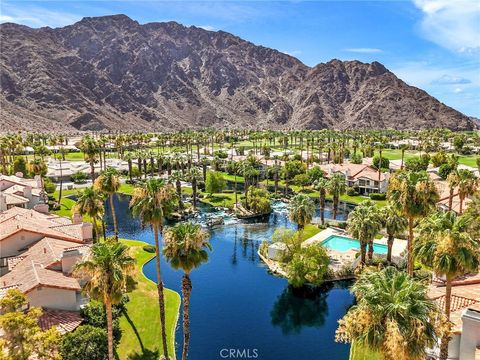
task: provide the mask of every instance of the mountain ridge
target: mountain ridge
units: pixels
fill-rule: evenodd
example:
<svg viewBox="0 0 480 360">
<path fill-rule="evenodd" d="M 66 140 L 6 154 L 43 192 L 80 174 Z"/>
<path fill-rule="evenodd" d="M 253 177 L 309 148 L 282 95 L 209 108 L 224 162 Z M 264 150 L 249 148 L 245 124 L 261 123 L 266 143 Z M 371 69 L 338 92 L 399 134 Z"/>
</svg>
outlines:
<svg viewBox="0 0 480 360">
<path fill-rule="evenodd" d="M 476 126 L 468 117 L 438 101 L 422 90 L 408 85 L 378 62 L 343 61 L 336 59 L 310 67 L 294 57 L 274 49 L 256 45 L 224 31 L 210 31 L 194 26 L 187 27 L 175 22 L 140 24 L 123 14 L 100 17 L 87 17 L 74 24 L 59 28 L 33 28 L 8 22 L 0 25 L 1 56 L 0 61 L 0 114 L 7 130 L 24 130 L 35 126 L 40 130 L 56 129 L 68 131 L 85 130 L 171 130 L 204 127 L 293 128 L 319 129 L 382 128 L 414 129 L 444 127 L 456 130 L 471 130 Z"/>
</svg>

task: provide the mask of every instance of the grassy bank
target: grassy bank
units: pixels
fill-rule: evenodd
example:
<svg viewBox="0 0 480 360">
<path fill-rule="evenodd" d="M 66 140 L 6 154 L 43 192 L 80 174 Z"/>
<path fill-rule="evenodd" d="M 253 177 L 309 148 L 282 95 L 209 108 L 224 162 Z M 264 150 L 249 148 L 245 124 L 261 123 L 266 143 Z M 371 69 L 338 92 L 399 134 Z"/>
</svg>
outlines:
<svg viewBox="0 0 480 360">
<path fill-rule="evenodd" d="M 355 343 L 351 345 L 350 355 L 350 359 L 348 360 L 383 360 L 383 357 L 377 352 L 368 349 L 358 344 Z"/>
<path fill-rule="evenodd" d="M 142 270 L 143 266 L 154 257 L 154 254 L 144 251 L 143 246 L 147 244 L 139 241 L 127 240 L 120 240 L 125 244 L 129 246 L 131 250 L 131 255 L 136 259 L 135 278 L 138 284 L 136 289 L 128 295 L 130 300 L 126 305 L 126 312 L 120 317 L 120 326 L 122 330 L 122 337 L 117 349 L 117 354 L 120 359 L 158 359 L 163 350 L 161 344 L 159 312 L 157 289 L 155 283 L 145 277 Z M 166 325 L 169 354 L 174 354 L 174 340 L 175 329 L 178 317 L 180 302 L 180 295 L 176 292 L 169 289 L 165 289 L 166 311 Z"/>
</svg>

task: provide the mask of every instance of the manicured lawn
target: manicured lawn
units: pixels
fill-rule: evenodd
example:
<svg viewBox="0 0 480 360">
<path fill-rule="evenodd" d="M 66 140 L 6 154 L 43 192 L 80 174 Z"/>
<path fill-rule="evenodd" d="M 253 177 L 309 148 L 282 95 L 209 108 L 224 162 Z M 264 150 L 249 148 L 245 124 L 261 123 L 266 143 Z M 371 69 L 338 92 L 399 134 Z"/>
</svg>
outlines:
<svg viewBox="0 0 480 360">
<path fill-rule="evenodd" d="M 303 232 L 302 236 L 302 240 L 306 240 L 313 236 L 321 231 L 317 226 L 311 224 L 307 224 L 304 229 Z"/>
<path fill-rule="evenodd" d="M 220 206 L 224 207 L 233 208 L 235 201 L 235 194 L 233 193 L 215 193 L 210 196 L 209 197 L 207 193 L 201 193 L 203 194 L 203 198 L 199 199 L 201 202 L 209 204 L 215 206 Z M 239 202 L 240 200 L 241 193 L 237 193 L 238 198 Z"/>
<path fill-rule="evenodd" d="M 233 175 L 231 175 L 225 172 L 218 172 L 223 175 L 223 178 L 227 181 L 234 182 L 235 180 L 235 176 Z M 236 177 L 237 183 L 243 183 L 245 182 L 244 177 L 240 176 L 238 176 Z"/>
<path fill-rule="evenodd" d="M 382 152 L 382 157 L 391 160 L 401 160 L 401 155 L 402 151 L 399 149 L 384 149 Z M 419 152 L 415 150 L 406 150 L 404 160 L 408 159 L 419 155 Z M 375 151 L 374 155 L 379 155 L 379 151 Z"/>
<path fill-rule="evenodd" d="M 459 157 L 459 163 L 464 165 L 473 167 L 477 168 L 477 164 L 476 162 L 479 157 L 480 156 L 475 156 L 471 155 L 467 156 L 468 155 L 464 155 Z"/>
<path fill-rule="evenodd" d="M 373 351 L 354 343 L 351 347 L 350 356 L 350 360 L 383 360 L 383 357 L 378 353 Z"/>
<path fill-rule="evenodd" d="M 118 192 L 122 194 L 128 195 L 132 195 L 134 190 L 134 186 L 131 184 L 122 183 L 120 187 Z"/>
<path fill-rule="evenodd" d="M 51 211 L 53 213 L 62 216 L 66 217 L 71 218 L 72 214 L 72 209 L 74 206 L 76 202 L 74 200 L 67 198 L 63 197 L 63 192 L 62 194 L 61 205 L 59 210 Z M 58 194 L 57 197 L 58 199 Z"/>
<path fill-rule="evenodd" d="M 155 283 L 145 277 L 142 270 L 144 264 L 153 258 L 155 254 L 143 251 L 144 242 L 129 240 L 120 240 L 131 248 L 131 255 L 136 258 L 135 279 L 138 283 L 136 289 L 128 294 L 130 300 L 126 305 L 126 312 L 120 318 L 120 326 L 122 330 L 122 335 L 121 340 L 117 348 L 117 352 L 119 359 L 158 359 L 160 354 L 163 353 L 161 344 L 159 312 L 157 293 L 157 289 Z M 181 299 L 178 293 L 169 289 L 165 289 L 166 311 L 166 325 L 169 354 L 174 355 L 174 337 Z"/>
</svg>

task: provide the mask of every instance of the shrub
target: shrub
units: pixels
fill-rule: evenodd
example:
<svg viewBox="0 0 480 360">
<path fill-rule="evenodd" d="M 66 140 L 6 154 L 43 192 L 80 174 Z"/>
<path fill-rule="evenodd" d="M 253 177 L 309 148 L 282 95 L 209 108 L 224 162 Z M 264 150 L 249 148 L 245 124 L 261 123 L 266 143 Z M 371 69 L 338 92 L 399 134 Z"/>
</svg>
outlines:
<svg viewBox="0 0 480 360">
<path fill-rule="evenodd" d="M 308 175 L 306 174 L 299 174 L 294 177 L 294 184 L 295 184 L 302 187 L 303 188 L 308 185 L 310 184 L 310 179 Z"/>
<path fill-rule="evenodd" d="M 150 253 L 155 253 L 156 251 L 156 247 L 153 245 L 152 245 L 148 244 L 150 245 L 145 245 L 143 246 L 143 250 Z"/>
<path fill-rule="evenodd" d="M 320 167 L 316 166 L 315 166 L 310 169 L 307 172 L 309 178 L 309 182 L 312 183 L 313 183 L 321 178 L 325 177 L 324 176 L 324 173 L 322 169 Z"/>
<path fill-rule="evenodd" d="M 56 184 L 49 178 L 44 178 L 44 186 L 45 190 L 48 194 L 52 194 L 55 192 L 56 188 Z"/>
<path fill-rule="evenodd" d="M 222 159 L 226 159 L 228 156 L 227 152 L 220 150 L 218 150 L 214 152 L 214 156 L 219 158 Z"/>
<path fill-rule="evenodd" d="M 346 194 L 349 196 L 355 196 L 359 195 L 359 194 L 354 187 L 347 187 L 346 190 Z"/>
<path fill-rule="evenodd" d="M 225 188 L 226 184 L 222 174 L 217 172 L 209 171 L 207 173 L 205 187 L 205 191 L 210 194 L 222 192 Z"/>
<path fill-rule="evenodd" d="M 389 159 L 388 159 L 384 157 L 381 158 L 381 164 L 380 161 L 380 156 L 376 155 L 373 159 L 373 167 L 377 169 L 381 168 L 382 169 L 389 169 Z"/>
<path fill-rule="evenodd" d="M 98 328 L 91 325 L 81 325 L 74 332 L 64 335 L 63 340 L 61 353 L 64 360 L 104 360 L 108 351 L 108 346 L 107 333 L 105 329 Z"/>
<path fill-rule="evenodd" d="M 429 162 L 429 158 L 425 156 L 421 156 L 423 157 L 416 157 L 408 158 L 405 162 L 405 169 L 408 171 L 426 171 L 428 167 Z"/>
<path fill-rule="evenodd" d="M 328 266 L 330 262 L 330 259 L 325 249 L 319 245 L 312 245 L 305 247 L 301 247 L 293 256 L 292 260 L 289 262 L 287 267 L 288 281 L 293 287 L 300 287 L 307 283 L 318 286 L 322 283 L 328 270 Z"/>
<path fill-rule="evenodd" d="M 89 175 L 85 173 L 81 172 L 77 172 L 73 174 L 72 173 L 71 179 L 74 183 L 78 184 L 81 183 L 85 183 L 86 181 L 89 177 Z"/>
<path fill-rule="evenodd" d="M 355 154 L 353 154 L 350 159 L 350 162 L 354 164 L 362 164 L 363 160 L 361 154 L 359 153 Z"/>
<path fill-rule="evenodd" d="M 434 167 L 439 167 L 444 164 L 448 163 L 448 158 L 447 154 L 443 151 L 440 151 L 431 156 L 431 161 Z"/>
<path fill-rule="evenodd" d="M 13 164 L 13 174 L 16 174 L 17 172 L 21 172 L 25 177 L 28 173 L 27 164 L 26 160 L 22 157 L 17 157 L 19 158 L 16 158 Z"/>
<path fill-rule="evenodd" d="M 106 313 L 104 304 L 97 301 L 92 300 L 85 306 L 81 310 L 81 315 L 84 319 L 85 324 L 93 326 L 97 328 L 106 329 L 107 325 Z M 117 343 L 120 341 L 121 335 L 121 331 L 118 319 L 120 315 L 121 309 L 123 305 L 116 305 L 112 307 L 113 329 L 113 334 L 114 342 Z"/>
<path fill-rule="evenodd" d="M 371 200 L 385 200 L 386 198 L 386 194 L 384 193 L 370 193 L 369 196 Z"/>
<path fill-rule="evenodd" d="M 449 163 L 444 163 L 446 164 L 443 164 L 439 167 L 438 174 L 442 179 L 446 180 L 449 174 L 454 170 L 454 166 L 453 165 Z"/>
</svg>

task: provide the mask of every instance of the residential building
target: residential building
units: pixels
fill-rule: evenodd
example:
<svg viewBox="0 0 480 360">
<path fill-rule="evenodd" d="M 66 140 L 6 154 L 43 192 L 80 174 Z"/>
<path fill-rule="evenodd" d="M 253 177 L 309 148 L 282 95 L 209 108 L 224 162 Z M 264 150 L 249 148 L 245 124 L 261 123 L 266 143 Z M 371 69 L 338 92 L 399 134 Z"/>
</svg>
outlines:
<svg viewBox="0 0 480 360">
<path fill-rule="evenodd" d="M 327 177 L 331 177 L 333 174 L 338 173 L 345 177 L 346 185 L 350 187 L 356 188 L 361 195 L 367 195 L 371 193 L 386 193 L 388 184 L 389 173 L 380 173 L 380 180 L 379 177 L 379 173 L 368 165 L 362 164 L 342 163 L 344 164 L 330 164 L 318 165 L 325 172 Z"/>
<path fill-rule="evenodd" d="M 452 325 L 448 359 L 451 360 L 476 360 L 480 353 L 480 274 L 471 276 L 467 276 L 454 282 L 452 287 L 451 306 L 451 313 L 450 318 Z M 434 282 L 430 287 L 429 292 L 429 296 L 437 301 L 438 305 L 443 309 L 445 305 L 445 287 L 443 281 L 434 278 Z M 433 357 L 438 356 L 439 352 L 439 347 L 431 350 Z"/>
<path fill-rule="evenodd" d="M 48 328 L 54 325 L 62 332 L 70 331 L 80 324 L 81 320 L 78 311 L 86 300 L 81 292 L 82 281 L 72 276 L 72 272 L 76 263 L 88 256 L 92 237 L 92 224 L 84 223 L 80 215 L 76 214 L 73 221 L 63 217 L 30 209 L 14 207 L 0 213 L 0 298 L 10 289 L 18 289 L 26 295 L 30 306 L 40 307 L 44 309 L 40 324 L 42 328 Z"/>
<path fill-rule="evenodd" d="M 28 179 L 24 178 L 22 173 L 18 173 L 15 175 L 6 175 L 0 174 L 0 212 L 6 210 L 15 206 L 27 209 L 31 209 L 40 204 L 44 204 L 46 201 L 46 195 L 43 189 L 42 180 L 38 175 L 33 179 Z"/>
</svg>

